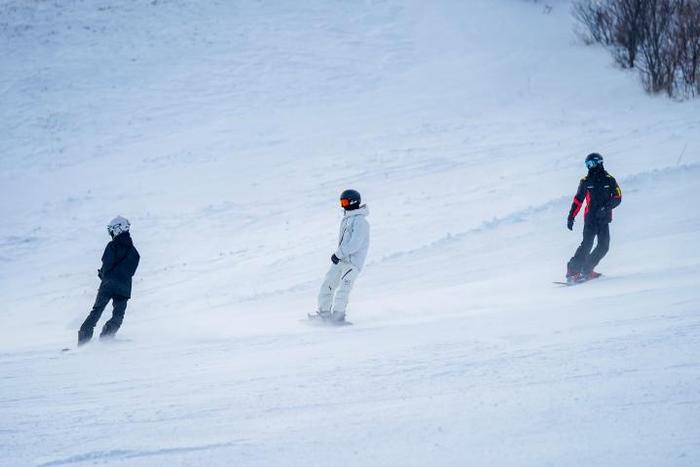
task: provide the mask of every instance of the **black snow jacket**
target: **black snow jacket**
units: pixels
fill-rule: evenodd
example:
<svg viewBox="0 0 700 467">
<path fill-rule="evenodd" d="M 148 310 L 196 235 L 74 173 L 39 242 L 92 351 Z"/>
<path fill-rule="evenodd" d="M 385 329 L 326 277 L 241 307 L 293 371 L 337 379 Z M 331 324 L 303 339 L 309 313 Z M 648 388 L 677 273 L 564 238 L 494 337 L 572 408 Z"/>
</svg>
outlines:
<svg viewBox="0 0 700 467">
<path fill-rule="evenodd" d="M 104 291 L 113 295 L 127 298 L 131 298 L 132 278 L 139 264 L 140 256 L 133 244 L 129 232 L 124 232 L 113 238 L 107 245 L 102 257 L 102 266 L 99 271 L 99 275 L 102 281 L 100 288 Z"/>
<path fill-rule="evenodd" d="M 622 200 L 622 192 L 616 180 L 602 168 L 590 169 L 588 175 L 581 179 L 577 192 L 573 200 L 569 214 L 569 219 L 574 219 L 579 212 L 585 200 L 586 206 L 584 214 L 584 221 L 587 223 L 610 223 L 612 220 L 612 210 L 618 206 Z"/>
</svg>

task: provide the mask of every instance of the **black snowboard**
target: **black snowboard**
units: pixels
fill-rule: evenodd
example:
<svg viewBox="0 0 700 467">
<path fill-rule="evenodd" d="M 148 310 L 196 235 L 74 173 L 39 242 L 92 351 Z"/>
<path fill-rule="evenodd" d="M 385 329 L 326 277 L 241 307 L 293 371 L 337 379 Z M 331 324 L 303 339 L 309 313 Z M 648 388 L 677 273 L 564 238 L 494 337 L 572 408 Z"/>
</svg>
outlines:
<svg viewBox="0 0 700 467">
<path fill-rule="evenodd" d="M 574 282 L 554 281 L 553 280 L 553 284 L 555 284 L 569 287 L 579 285 L 594 280 L 603 276 L 602 274 L 600 275 L 590 279 L 576 281 Z"/>
</svg>

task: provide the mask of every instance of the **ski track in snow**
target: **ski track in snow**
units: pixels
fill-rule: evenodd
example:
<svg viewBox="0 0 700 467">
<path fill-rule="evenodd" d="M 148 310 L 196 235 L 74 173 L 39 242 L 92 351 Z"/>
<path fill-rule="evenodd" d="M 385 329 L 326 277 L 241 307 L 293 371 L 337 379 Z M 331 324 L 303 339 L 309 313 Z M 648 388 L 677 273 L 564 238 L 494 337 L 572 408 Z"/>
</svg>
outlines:
<svg viewBox="0 0 700 467">
<path fill-rule="evenodd" d="M 39 464 L 38 467 L 45 467 L 61 465 L 66 465 L 91 462 L 90 463 L 100 462 L 128 460 L 130 459 L 161 456 L 176 455 L 200 451 L 212 450 L 232 446 L 237 443 L 222 443 L 199 446 L 160 449 L 139 451 L 121 450 L 117 450 L 98 452 L 91 452 L 78 455 L 63 459 L 51 461 Z"/>
<path fill-rule="evenodd" d="M 504 224 L 508 224 L 531 221 L 532 216 L 557 208 L 561 212 L 566 212 L 571 202 L 571 196 L 563 196 L 535 206 L 530 206 L 524 209 L 509 213 L 505 216 L 485 221 L 478 227 L 464 231 L 449 233 L 444 236 L 425 245 L 419 246 L 410 250 L 394 253 L 381 259 L 380 261 L 387 261 L 438 247 L 448 246 L 450 243 L 463 241 L 471 235 L 496 229 Z M 679 173 L 690 178 L 700 178 L 700 164 L 687 165 L 644 172 L 618 180 L 625 188 L 625 193 L 632 193 L 639 192 L 645 184 L 656 183 L 668 184 L 668 179 L 677 178 Z M 377 265 L 376 261 L 370 265 Z M 578 222 L 582 222 L 581 217 Z"/>
<path fill-rule="evenodd" d="M 157 1 L 122 5 L 111 0 L 50 2 L 0 1 L 0 155 L 0 297 L 0 465 L 305 465 L 695 466 L 700 464 L 700 255 L 700 216 L 695 206 L 700 177 L 700 122 L 697 101 L 681 103 L 643 95 L 632 75 L 613 68 L 605 51 L 575 43 L 568 1 L 554 2 L 550 15 L 528 1 L 290 3 Z M 607 167 L 622 185 L 624 198 L 612 225 L 612 246 L 600 267 L 603 279 L 571 289 L 553 286 L 580 240 L 582 218 L 569 233 L 564 221 L 588 151 L 604 153 Z M 360 189 L 369 205 L 372 240 L 368 264 L 352 294 L 349 315 L 355 325 L 336 329 L 305 326 L 299 319 L 315 308 L 315 296 L 336 241 L 338 191 L 349 186 Z M 142 260 L 119 340 L 58 351 L 74 342 L 76 331 L 94 299 L 105 224 L 117 212 L 130 218 Z"/>
</svg>

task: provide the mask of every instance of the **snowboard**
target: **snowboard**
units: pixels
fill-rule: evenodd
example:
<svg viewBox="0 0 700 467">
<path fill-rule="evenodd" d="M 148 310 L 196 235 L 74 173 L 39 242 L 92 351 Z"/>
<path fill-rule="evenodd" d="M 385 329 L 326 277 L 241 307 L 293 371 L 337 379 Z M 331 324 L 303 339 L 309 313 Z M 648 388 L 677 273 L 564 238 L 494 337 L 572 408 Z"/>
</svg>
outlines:
<svg viewBox="0 0 700 467">
<path fill-rule="evenodd" d="M 579 285 L 599 278 L 603 276 L 601 273 L 599 276 L 594 277 L 590 279 L 582 280 L 574 282 L 557 281 L 553 281 L 553 284 L 569 287 Z"/>
<path fill-rule="evenodd" d="M 313 314 L 309 313 L 307 316 L 307 319 L 303 319 L 300 321 L 312 325 L 330 327 L 338 327 L 349 326 L 353 324 L 353 323 L 346 320 L 342 321 L 334 321 L 327 319 L 321 318 L 318 314 L 314 313 Z"/>
<path fill-rule="evenodd" d="M 113 338 L 104 339 L 104 338 L 97 340 L 97 339 L 89 341 L 84 344 L 73 347 L 64 347 L 59 350 L 63 353 L 78 350 L 96 341 L 103 345 L 110 345 L 122 343 L 128 343 L 133 341 L 130 339 L 111 337 Z"/>
</svg>

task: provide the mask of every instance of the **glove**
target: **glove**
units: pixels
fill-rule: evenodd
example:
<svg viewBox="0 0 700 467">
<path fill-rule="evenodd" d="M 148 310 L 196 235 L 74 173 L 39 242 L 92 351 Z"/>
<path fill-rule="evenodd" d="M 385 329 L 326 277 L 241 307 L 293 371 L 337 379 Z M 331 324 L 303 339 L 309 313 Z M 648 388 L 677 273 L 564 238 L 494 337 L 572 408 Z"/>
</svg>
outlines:
<svg viewBox="0 0 700 467">
<path fill-rule="evenodd" d="M 331 260 L 333 264 L 338 264 L 340 260 L 334 253 L 331 257 Z"/>
<path fill-rule="evenodd" d="M 607 207 L 600 207 L 596 212 L 596 217 L 598 221 L 606 221 L 608 217 L 609 212 Z"/>
<path fill-rule="evenodd" d="M 567 220 L 567 226 L 568 230 L 572 231 L 573 229 L 574 222 L 574 218 L 571 216 L 569 216 Z"/>
<path fill-rule="evenodd" d="M 99 278 L 102 279 L 102 270 L 100 269 L 98 269 L 97 272 Z"/>
</svg>

